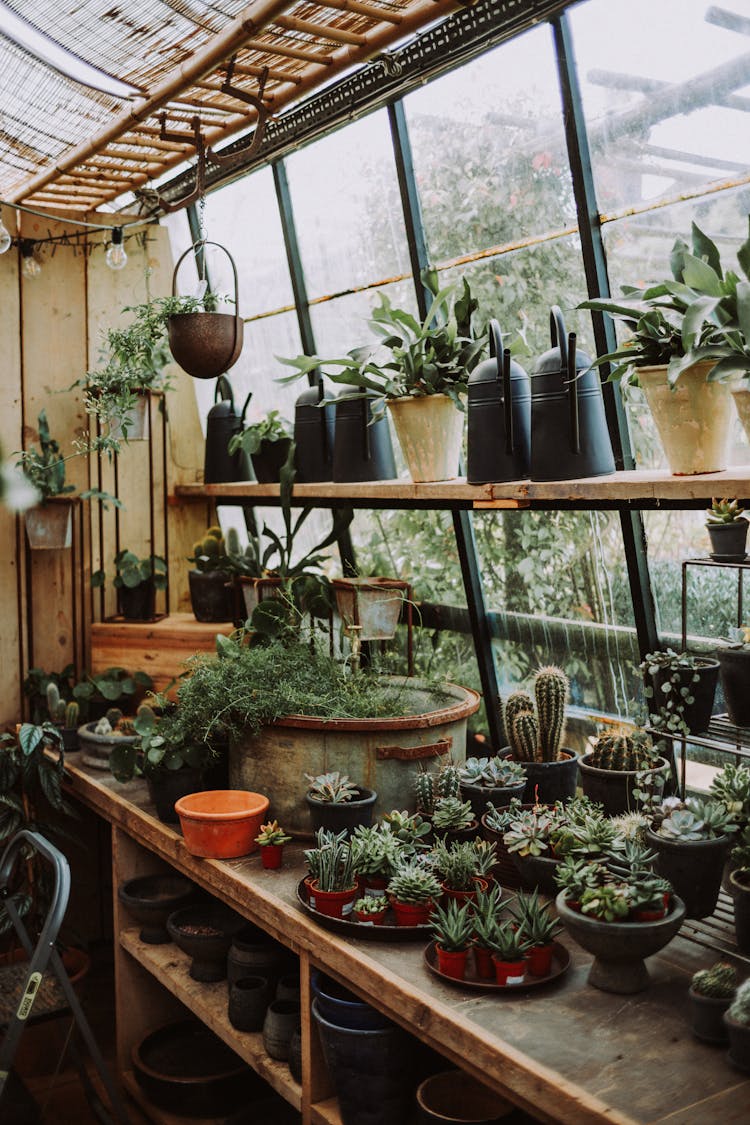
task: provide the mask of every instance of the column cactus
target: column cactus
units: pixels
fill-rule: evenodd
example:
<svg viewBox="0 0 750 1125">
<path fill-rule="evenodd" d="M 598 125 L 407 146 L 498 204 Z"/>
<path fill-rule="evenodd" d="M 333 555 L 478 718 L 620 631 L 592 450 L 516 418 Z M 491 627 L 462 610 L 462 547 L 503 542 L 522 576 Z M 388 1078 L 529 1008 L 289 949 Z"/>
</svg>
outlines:
<svg viewBox="0 0 750 1125">
<path fill-rule="evenodd" d="M 422 768 L 415 776 L 414 781 L 416 796 L 417 810 L 425 816 L 430 818 L 434 809 L 435 797 L 435 779 L 433 774 L 427 771 Z"/>
<path fill-rule="evenodd" d="M 53 682 L 47 684 L 46 693 L 46 702 L 50 720 L 54 723 L 60 724 L 64 722 L 66 706 L 65 702 L 61 697 L 58 685 Z"/>
<path fill-rule="evenodd" d="M 75 701 L 70 701 L 65 705 L 64 724 L 65 728 L 70 729 L 77 729 L 79 722 L 79 704 Z"/>
<path fill-rule="evenodd" d="M 558 760 L 565 724 L 565 708 L 568 696 L 569 682 L 564 672 L 556 666 L 550 666 L 539 669 L 536 675 L 534 684 L 539 730 L 539 738 L 536 760 L 546 762 Z"/>
<path fill-rule="evenodd" d="M 509 732 L 510 743 L 516 760 L 530 762 L 536 760 L 537 750 L 539 742 L 539 732 L 537 719 L 532 711 L 521 711 L 516 713 Z"/>
<path fill-rule="evenodd" d="M 461 779 L 460 768 L 452 762 L 446 762 L 440 769 L 437 775 L 436 782 L 436 794 L 437 798 L 457 797 L 460 791 L 460 783 Z"/>
</svg>

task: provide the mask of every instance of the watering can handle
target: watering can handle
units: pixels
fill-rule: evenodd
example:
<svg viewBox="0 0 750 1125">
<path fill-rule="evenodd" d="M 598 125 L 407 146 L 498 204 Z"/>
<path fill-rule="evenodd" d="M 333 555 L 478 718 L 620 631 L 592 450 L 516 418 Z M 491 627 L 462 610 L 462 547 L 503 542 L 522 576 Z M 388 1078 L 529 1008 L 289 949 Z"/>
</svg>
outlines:
<svg viewBox="0 0 750 1125">
<path fill-rule="evenodd" d="M 224 400 L 228 400 L 231 405 L 232 411 L 234 411 L 234 399 L 231 384 L 225 373 L 218 377 L 215 390 L 214 399 L 214 403 Z"/>
<path fill-rule="evenodd" d="M 324 460 L 328 461 L 328 430 L 327 409 L 325 403 L 325 392 L 322 374 L 318 368 L 316 371 L 316 385 L 320 418 L 321 435 L 320 433 Z"/>
<path fill-rule="evenodd" d="M 248 394 L 244 403 L 240 417 L 240 420 L 244 425 L 246 413 L 252 398 L 253 393 L 251 390 Z"/>
<path fill-rule="evenodd" d="M 566 372 L 568 368 L 568 351 L 566 343 L 566 328 L 561 308 L 555 304 L 551 309 L 550 314 L 550 326 L 551 342 L 553 347 L 559 346 L 561 363 L 561 372 Z"/>
<path fill-rule="evenodd" d="M 368 412 L 369 400 L 366 396 L 360 399 L 363 431 L 364 457 L 366 461 L 372 460 L 372 453 L 370 432 L 368 422 Z"/>
<path fill-rule="evenodd" d="M 576 333 L 570 333 L 568 337 L 568 344 L 567 353 L 568 359 L 567 382 L 569 398 L 570 432 L 570 444 L 572 453 L 579 454 L 581 450 L 580 443 L 578 384 L 575 361 L 576 353 Z"/>
<path fill-rule="evenodd" d="M 512 406 L 510 368 L 510 349 L 503 349 L 502 342 L 502 335 L 499 323 L 494 317 L 490 322 L 490 355 L 497 360 L 497 371 L 502 383 L 503 397 L 503 406 L 506 442 L 506 454 L 514 453 L 513 415 Z"/>
<path fill-rule="evenodd" d="M 178 260 L 174 269 L 172 283 L 172 296 L 176 298 L 177 294 L 176 286 L 178 270 L 182 262 L 189 253 L 195 253 L 198 248 L 204 248 L 209 245 L 213 245 L 224 251 L 229 259 L 232 268 L 234 283 L 234 297 L 235 315 L 239 315 L 238 290 L 238 276 L 236 266 L 233 257 L 225 247 L 218 243 L 210 240 L 199 239 L 183 253 Z"/>
</svg>

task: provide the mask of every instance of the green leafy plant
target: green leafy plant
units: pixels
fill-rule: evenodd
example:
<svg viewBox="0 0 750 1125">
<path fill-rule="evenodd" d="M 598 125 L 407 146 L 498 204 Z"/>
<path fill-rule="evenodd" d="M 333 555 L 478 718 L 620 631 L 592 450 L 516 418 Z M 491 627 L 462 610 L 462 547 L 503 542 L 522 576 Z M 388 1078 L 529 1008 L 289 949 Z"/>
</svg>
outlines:
<svg viewBox="0 0 750 1125">
<path fill-rule="evenodd" d="M 750 826 L 746 825 L 738 839 L 731 853 L 732 862 L 740 869 L 750 871 Z"/>
<path fill-rule="evenodd" d="M 649 706 L 649 719 L 652 727 L 668 734 L 689 734 L 689 729 L 684 718 L 686 708 L 694 703 L 695 698 L 690 689 L 701 680 L 696 670 L 706 664 L 706 659 L 695 654 L 686 652 L 678 654 L 670 648 L 647 654 L 640 667 L 644 680 L 644 695 Z M 661 682 L 657 691 L 652 678 L 666 671 L 668 675 Z"/>
<path fill-rule="evenodd" d="M 580 902 L 585 891 L 601 887 L 607 876 L 607 871 L 603 864 L 569 854 L 558 866 L 554 874 L 555 881 L 560 889 L 566 891 L 568 900 Z"/>
<path fill-rule="evenodd" d="M 516 926 L 513 922 L 509 920 L 503 923 L 497 923 L 493 929 L 486 935 L 489 947 L 497 959 L 508 962 L 520 962 L 532 944 Z"/>
<path fill-rule="evenodd" d="M 38 415 L 37 426 L 39 438 L 39 449 L 33 448 L 22 451 L 16 466 L 24 475 L 37 491 L 43 502 L 53 497 L 67 495 L 75 492 L 75 485 L 66 482 L 66 463 L 77 457 L 87 455 L 93 447 L 81 441 L 75 452 L 66 456 L 61 452 L 60 444 L 51 436 L 46 411 L 42 409 Z M 122 507 L 121 501 L 108 493 L 93 487 L 79 493 L 80 499 L 94 499 L 100 501 L 105 509 L 111 504 L 116 507 Z"/>
<path fill-rule="evenodd" d="M 72 695 L 84 708 L 98 702 L 119 703 L 126 705 L 132 701 L 138 692 L 150 691 L 153 687 L 153 680 L 147 673 L 140 671 L 130 672 L 126 669 L 118 666 L 114 666 L 97 673 L 85 673 L 83 678 L 72 687 Z"/>
<path fill-rule="evenodd" d="M 387 901 L 382 897 L 376 897 L 369 895 L 355 900 L 353 907 L 353 911 L 358 914 L 375 917 L 383 914 L 386 910 L 388 906 Z"/>
<path fill-rule="evenodd" d="M 338 771 L 334 771 L 316 776 L 305 774 L 306 779 L 311 783 L 307 794 L 315 800 L 325 803 L 338 804 L 345 803 L 357 798 L 359 790 L 357 786 L 352 783 L 347 775 L 342 774 Z"/>
<path fill-rule="evenodd" d="M 275 819 L 262 825 L 259 832 L 254 841 L 262 847 L 271 845 L 280 846 L 290 841 L 292 837 L 286 834 L 283 829 Z"/>
<path fill-rule="evenodd" d="M 435 941 L 444 952 L 462 952 L 470 947 L 474 929 L 474 918 L 469 904 L 460 904 L 454 900 L 449 900 L 444 906 L 437 904 L 430 918 L 430 928 Z"/>
<path fill-rule="evenodd" d="M 706 510 L 707 520 L 708 523 L 717 525 L 734 523 L 744 518 L 744 509 L 738 506 L 738 501 L 735 499 L 723 499 L 719 500 L 714 497 L 711 508 Z"/>
<path fill-rule="evenodd" d="M 251 423 L 241 432 L 232 436 L 229 443 L 228 451 L 231 456 L 239 451 L 243 451 L 250 455 L 259 453 L 264 442 L 275 444 L 281 441 L 288 441 L 292 439 L 293 433 L 291 424 L 283 418 L 278 410 L 272 409 L 259 420 Z"/>
<path fill-rule="evenodd" d="M 125 782 L 139 776 L 154 779 L 183 768 L 204 768 L 215 760 L 215 754 L 210 744 L 195 738 L 184 722 L 179 707 L 170 709 L 159 719 L 151 706 L 141 705 L 133 722 L 133 731 L 138 737 L 137 742 L 130 744 L 115 743 L 111 752 L 109 762 L 114 777 L 119 781 Z"/>
<path fill-rule="evenodd" d="M 568 679 L 562 670 L 554 666 L 539 668 L 534 678 L 534 690 L 536 709 L 529 694 L 520 690 L 510 694 L 504 708 L 505 730 L 515 759 L 520 762 L 526 761 L 549 762 L 559 759 L 564 730 L 565 712 L 569 687 Z"/>
<path fill-rule="evenodd" d="M 397 870 L 390 880 L 387 887 L 387 893 L 399 902 L 417 904 L 431 901 L 439 898 L 442 892 L 438 879 L 431 870 L 415 859 L 404 863 Z"/>
<path fill-rule="evenodd" d="M 735 967 L 725 962 L 718 961 L 711 968 L 700 970 L 693 974 L 691 983 L 694 991 L 703 996 L 718 999 L 730 999 L 734 994 L 737 984 L 737 971 Z"/>
<path fill-rule="evenodd" d="M 356 872 L 360 875 L 375 878 L 389 879 L 405 857 L 407 846 L 393 833 L 388 825 L 377 825 L 371 826 L 357 825 L 352 832 L 351 842 L 355 857 L 354 862 Z"/>
<path fill-rule="evenodd" d="M 715 799 L 724 803 L 740 825 L 745 824 L 750 818 L 750 769 L 740 764 L 727 763 L 719 773 L 713 779 L 709 788 L 710 795 Z"/>
<path fill-rule="evenodd" d="M 405 856 L 428 848 L 425 838 L 430 835 L 431 829 L 430 823 L 417 813 L 410 813 L 405 810 L 393 810 L 382 817 L 383 825 L 387 826 L 404 851 Z"/>
<path fill-rule="evenodd" d="M 326 359 L 304 356 L 279 361 L 296 369 L 296 375 L 279 380 L 286 383 L 317 369 L 323 370 L 332 381 L 359 388 L 360 393 L 374 396 L 373 417 L 381 416 L 387 398 L 447 394 L 459 409 L 464 409 L 460 396 L 467 392 L 469 375 L 485 349 L 484 333 L 474 316 L 479 304 L 472 295 L 467 279 L 440 288 L 436 270 L 426 270 L 421 273 L 422 282 L 432 295 L 432 302 L 422 323 L 406 310 L 394 308 L 386 294 L 378 293 L 379 301 L 368 323 L 389 358 L 380 361 L 377 346 L 356 347 L 343 358 Z"/>
<path fill-rule="evenodd" d="M 584 302 L 577 307 L 607 312 L 627 328 L 629 335 L 616 350 L 595 360 L 595 366 L 609 362 L 612 366 L 610 380 L 628 376 L 632 382 L 637 381 L 637 368 L 666 364 L 669 385 L 674 385 L 685 370 L 696 362 L 714 361 L 708 376 L 713 380 L 750 371 L 750 283 L 731 271 L 723 272 L 718 249 L 713 241 L 693 222 L 691 249 L 680 237 L 674 242 L 670 258 L 672 278 L 640 289 L 630 286 L 623 286 L 623 300 L 593 299 Z M 737 255 L 740 266 L 747 277 L 750 266 L 750 237 L 739 249 Z"/>
<path fill-rule="evenodd" d="M 152 581 L 155 589 L 166 589 L 167 580 L 166 573 L 167 565 L 165 560 L 159 556 L 153 555 L 142 558 L 128 549 L 121 549 L 114 558 L 115 576 L 112 584 L 119 589 L 123 587 L 132 589 L 146 582 Z M 104 570 L 98 570 L 91 575 L 91 586 L 95 588 L 103 586 L 106 580 L 106 574 Z"/>
</svg>

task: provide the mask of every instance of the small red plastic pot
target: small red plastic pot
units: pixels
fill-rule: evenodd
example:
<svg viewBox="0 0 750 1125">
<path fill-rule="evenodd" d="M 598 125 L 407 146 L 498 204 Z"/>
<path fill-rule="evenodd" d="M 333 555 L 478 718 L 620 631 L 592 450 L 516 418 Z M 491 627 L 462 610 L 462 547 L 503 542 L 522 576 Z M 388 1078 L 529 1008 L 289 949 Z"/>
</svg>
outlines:
<svg viewBox="0 0 750 1125">
<path fill-rule="evenodd" d="M 364 925 L 368 925 L 383 926 L 387 909 L 387 905 L 383 899 L 384 903 L 383 910 L 377 914 L 354 911 L 354 916 L 357 922 Z"/>
<path fill-rule="evenodd" d="M 260 846 L 261 860 L 263 868 L 271 870 L 279 869 L 282 865 L 283 859 L 283 844 L 266 844 Z"/>
<path fill-rule="evenodd" d="M 436 943 L 436 950 L 438 962 L 438 970 L 442 973 L 454 979 L 461 980 L 465 979 L 468 950 L 454 951 L 443 950 L 440 945 Z"/>
<path fill-rule="evenodd" d="M 313 880 L 310 884 L 310 893 L 314 898 L 315 904 L 314 908 L 320 913 L 327 916 L 337 918 L 346 918 L 352 911 L 352 905 L 358 893 L 358 889 L 356 884 L 344 891 L 325 891 L 320 889 L 317 880 Z"/>
<path fill-rule="evenodd" d="M 476 877 L 473 879 L 474 887 L 470 890 L 460 890 L 448 887 L 443 882 L 442 886 L 443 892 L 443 897 L 445 901 L 452 899 L 456 901 L 461 905 L 467 902 L 475 902 L 479 893 L 486 893 L 489 888 L 489 884 L 488 880 L 482 877 Z"/>
<path fill-rule="evenodd" d="M 433 907 L 432 901 L 417 903 L 402 903 L 391 897 L 391 906 L 398 926 L 414 926 L 428 923 Z"/>
<path fill-rule="evenodd" d="M 511 962 L 502 960 L 495 955 L 492 958 L 494 964 L 496 980 L 497 984 L 504 986 L 511 984 L 520 984 L 523 980 L 525 976 L 526 966 L 526 962 L 522 960 Z"/>
<path fill-rule="evenodd" d="M 530 947 L 526 954 L 526 964 L 529 974 L 536 977 L 544 977 L 549 975 L 551 971 L 552 951 L 553 950 L 552 943 L 543 946 L 539 945 Z"/>
<path fill-rule="evenodd" d="M 179 818 L 187 850 L 194 856 L 219 859 L 236 858 L 256 852 L 258 845 L 255 840 L 269 806 L 269 799 L 261 794 L 244 790 L 211 790 L 190 794 L 179 799 L 174 806 Z"/>
<path fill-rule="evenodd" d="M 487 980 L 495 979 L 495 970 L 490 950 L 475 944 L 474 949 L 474 954 L 476 973 L 478 977 Z"/>
</svg>

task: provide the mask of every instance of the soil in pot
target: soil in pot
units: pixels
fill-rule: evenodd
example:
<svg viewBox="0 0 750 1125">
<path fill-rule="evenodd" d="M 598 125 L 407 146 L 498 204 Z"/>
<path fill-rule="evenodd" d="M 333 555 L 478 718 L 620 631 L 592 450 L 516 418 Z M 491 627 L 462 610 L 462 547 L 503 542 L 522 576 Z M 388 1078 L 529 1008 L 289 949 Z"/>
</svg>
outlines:
<svg viewBox="0 0 750 1125">
<path fill-rule="evenodd" d="M 204 790 L 203 772 L 197 768 L 186 766 L 178 770 L 164 771 L 146 779 L 150 799 L 154 803 L 159 820 L 168 824 L 176 824 L 180 821 L 174 805 L 184 796 Z"/>
<path fill-rule="evenodd" d="M 728 835 L 713 839 L 681 842 L 670 840 L 649 829 L 647 833 L 648 844 L 657 854 L 655 870 L 671 883 L 675 892 L 684 902 L 687 917 L 697 919 L 709 917 L 716 908 L 727 850 L 730 843 Z"/>
<path fill-rule="evenodd" d="M 750 868 L 734 869 L 729 876 L 731 894 L 734 898 L 734 919 L 738 950 L 743 955 L 750 956 Z"/>
<path fill-rule="evenodd" d="M 743 562 L 746 557 L 746 545 L 748 530 L 748 520 L 742 517 L 729 523 L 706 523 L 711 545 L 710 557 L 714 560 L 720 562 Z"/>
<path fill-rule="evenodd" d="M 378 794 L 373 790 L 358 786 L 356 790 L 357 795 L 350 800 L 343 802 L 329 802 L 319 801 L 308 793 L 304 796 L 310 811 L 310 817 L 313 831 L 316 832 L 321 828 L 338 833 L 345 830 L 349 835 L 357 825 L 368 827 L 372 824 L 374 806 Z"/>
<path fill-rule="evenodd" d="M 455 1069 L 438 1073 L 424 1080 L 418 1087 L 416 1093 L 420 1125 L 500 1125 L 503 1119 L 513 1112 L 514 1107 L 504 1099 L 461 1070 Z"/>
<path fill-rule="evenodd" d="M 637 784 L 638 770 L 623 770 L 601 769 L 590 764 L 593 756 L 590 752 L 579 759 L 582 792 L 593 801 L 603 805 L 605 815 L 614 816 L 636 810 L 638 805 L 632 794 Z M 668 775 L 670 766 L 664 757 L 657 760 L 658 768 Z"/>
<path fill-rule="evenodd" d="M 750 650 L 739 648 L 727 648 L 717 650 L 717 658 L 719 663 L 721 684 L 730 722 L 738 726 L 746 727 L 750 726 Z"/>
<path fill-rule="evenodd" d="M 187 879 L 176 874 L 158 874 L 133 878 L 121 884 L 118 890 L 119 900 L 141 925 L 140 940 L 149 944 L 165 944 L 171 940 L 166 928 L 166 921 L 170 914 L 189 904 L 196 894 L 197 888 Z"/>
<path fill-rule="evenodd" d="M 234 617 L 234 587 L 225 574 L 218 571 L 202 571 L 193 568 L 188 574 L 192 610 L 197 621 L 211 623 L 230 622 Z"/>
</svg>

